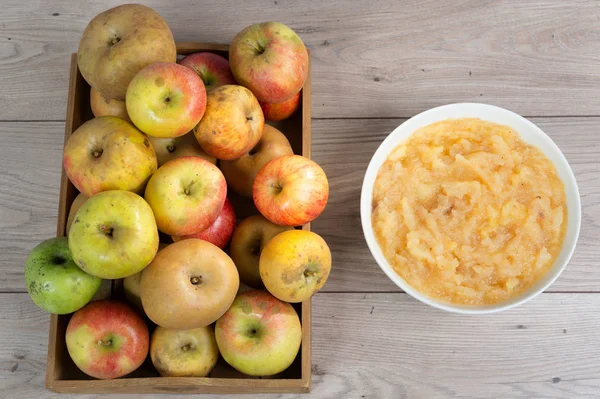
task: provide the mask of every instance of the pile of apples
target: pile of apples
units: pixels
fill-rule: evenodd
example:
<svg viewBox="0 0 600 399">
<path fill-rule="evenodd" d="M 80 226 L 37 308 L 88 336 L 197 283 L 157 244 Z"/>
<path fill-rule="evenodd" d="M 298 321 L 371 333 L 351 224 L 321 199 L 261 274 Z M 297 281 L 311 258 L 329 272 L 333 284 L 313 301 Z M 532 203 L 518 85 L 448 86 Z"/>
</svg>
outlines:
<svg viewBox="0 0 600 399">
<path fill-rule="evenodd" d="M 66 332 L 66 346 L 73 361 L 85 374 L 102 379 L 118 378 L 136 370 L 148 356 L 161 376 L 207 376 L 221 357 L 238 371 L 253 376 L 272 376 L 288 368 L 297 356 L 302 341 L 302 325 L 292 304 L 307 300 L 325 284 L 331 268 L 331 253 L 326 243 L 318 234 L 296 228 L 316 219 L 326 206 L 329 190 L 326 175 L 318 164 L 294 153 L 285 134 L 264 121 L 286 119 L 297 110 L 309 67 L 308 51 L 296 33 L 282 23 L 270 22 L 251 25 L 234 36 L 228 60 L 214 53 L 194 53 L 178 61 L 172 33 L 163 18 L 147 6 L 128 4 L 97 14 L 84 31 L 78 51 L 78 68 L 91 87 L 90 102 L 94 117 L 78 128 L 67 141 L 62 164 L 70 180 L 79 192 L 69 211 L 66 237 L 48 239 L 36 247 L 28 257 L 25 269 L 26 286 L 34 302 L 49 313 L 72 314 Z M 236 213 L 227 196 L 229 189 L 253 202 L 259 212 L 236 225 Z M 104 279 L 122 279 L 126 301 L 94 299 Z"/>
</svg>

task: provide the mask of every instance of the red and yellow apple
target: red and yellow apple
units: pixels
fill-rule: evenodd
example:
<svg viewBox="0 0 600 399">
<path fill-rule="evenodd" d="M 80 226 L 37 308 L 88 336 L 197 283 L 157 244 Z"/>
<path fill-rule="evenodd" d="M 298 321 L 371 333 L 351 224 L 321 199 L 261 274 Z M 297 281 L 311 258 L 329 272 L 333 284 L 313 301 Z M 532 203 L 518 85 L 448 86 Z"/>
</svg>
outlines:
<svg viewBox="0 0 600 399">
<path fill-rule="evenodd" d="M 184 239 L 195 238 L 207 241 L 222 249 L 224 249 L 229 242 L 235 229 L 236 221 L 236 215 L 233 207 L 227 198 L 216 220 L 206 229 L 198 233 L 185 236 L 173 236 L 172 238 L 175 243 Z"/>
<path fill-rule="evenodd" d="M 255 177 L 263 166 L 271 160 L 284 155 L 292 155 L 293 151 L 285 135 L 275 128 L 269 125 L 265 125 L 263 131 L 262 136 L 258 143 L 246 154 L 235 160 L 229 161 L 221 161 L 219 165 L 223 173 L 230 188 L 239 194 L 252 199 L 252 189 Z"/>
<path fill-rule="evenodd" d="M 203 327 L 212 323 L 222 316 L 232 303 L 239 288 L 239 276 L 235 265 L 229 256 L 219 248 L 209 242 L 197 239 L 187 239 L 172 244 L 157 254 L 153 261 L 142 273 L 141 288 L 141 298 L 145 313 L 154 323 L 165 328 L 185 330 Z"/>
<path fill-rule="evenodd" d="M 300 103 L 301 92 L 298 93 L 289 99 L 283 102 L 279 103 L 272 103 L 260 102 L 261 107 L 263 111 L 264 116 L 266 120 L 275 121 L 280 121 L 288 118 L 294 114 L 299 107 Z"/>
<path fill-rule="evenodd" d="M 90 91 L 90 104 L 92 112 L 95 117 L 104 116 L 116 116 L 130 122 L 129 116 L 128 116 L 125 103 L 124 101 L 113 99 L 108 99 L 105 97 L 98 91 L 92 87 Z"/>
<path fill-rule="evenodd" d="M 238 295 L 228 311 L 217 321 L 215 328 L 215 335 L 219 350 L 225 361 L 240 372 L 252 376 L 269 376 L 282 372 L 292 364 L 298 353 L 302 339 L 302 327 L 297 313 L 290 304 L 281 301 L 264 291 L 253 290 L 244 292 Z"/>
<path fill-rule="evenodd" d="M 71 204 L 71 205 L 68 216 L 66 227 L 66 235 L 68 236 L 72 223 L 78 210 L 85 202 L 88 198 L 85 194 L 81 193 L 79 193 L 75 198 Z"/>
<path fill-rule="evenodd" d="M 149 343 L 149 333 L 145 322 L 126 304 L 110 300 L 94 301 L 74 313 L 68 324 L 66 331 L 66 344 L 68 352 L 73 361 L 78 368 L 89 376 L 100 379 L 112 379 L 126 375 L 137 369 L 144 361 L 148 353 Z"/>
<path fill-rule="evenodd" d="M 216 159 L 208 155 L 202 150 L 192 132 L 190 132 L 182 136 L 171 138 L 161 138 L 149 136 L 148 137 L 156 153 L 158 164 L 159 167 L 170 160 L 181 157 L 188 156 L 195 156 L 200 157 L 216 165 Z"/>
<path fill-rule="evenodd" d="M 253 185 L 253 199 L 257 208 L 267 219 L 276 224 L 291 226 L 297 226 L 310 222 L 319 216 L 324 209 L 328 200 L 329 188 L 327 177 L 321 167 L 315 162 L 305 157 L 297 155 L 286 155 L 271 160 L 258 172 Z"/>
<path fill-rule="evenodd" d="M 332 260 L 330 249 L 323 238 L 313 232 L 302 230 L 290 230 L 279 234 L 269 241 L 261 253 L 259 267 L 261 279 L 269 292 L 280 300 L 293 303 L 304 301 L 319 291 L 326 281 L 330 273 Z"/>
<path fill-rule="evenodd" d="M 184 135 L 193 129 L 203 116 L 206 108 L 206 92 L 203 82 L 195 72 L 188 68 L 175 63 L 162 62 L 149 65 L 136 74 L 128 86 L 126 98 L 126 105 L 128 114 L 133 123 L 142 131 L 150 136 L 161 137 L 176 137 Z"/>
<path fill-rule="evenodd" d="M 284 231 L 291 230 L 292 227 L 273 224 L 261 215 L 254 215 L 245 219 L 236 227 L 231 240 L 230 251 L 230 255 L 238 270 L 242 282 L 247 285 L 256 288 L 261 288 L 264 286 L 261 279 L 259 269 L 259 261 L 262 250 L 269 241 L 278 234 Z"/>
<path fill-rule="evenodd" d="M 130 123 L 120 118 L 113 116 L 101 116 L 88 121 L 79 127 L 69 138 L 64 149 L 63 162 L 65 170 L 70 180 L 78 190 L 87 196 L 91 196 L 101 191 L 114 190 L 127 190 L 137 192 L 143 188 L 150 177 L 157 169 L 157 162 L 155 152 L 147 137 L 143 134 Z"/>
<path fill-rule="evenodd" d="M 245 28 L 234 37 L 229 50 L 229 60 L 233 74 L 238 83 L 250 89 L 260 101 L 270 103 L 280 103 L 288 100 L 300 91 L 304 84 L 308 75 L 309 67 L 309 61 L 308 52 L 300 37 L 289 27 L 279 22 L 266 22 L 252 25 Z"/>
<path fill-rule="evenodd" d="M 194 130 L 195 136 L 203 150 L 210 155 L 222 160 L 230 160 L 237 159 L 251 150 L 261 138 L 264 125 L 264 118 L 259 103 L 250 90 L 238 85 L 225 85 L 212 90 L 208 95 L 205 115 Z"/>
<path fill-rule="evenodd" d="M 207 377 L 219 359 L 219 351 L 216 342 L 213 325 L 194 329 L 179 330 L 157 327 L 152 335 L 150 345 L 150 353 L 153 365 L 161 376 L 180 377 Z"/>
<path fill-rule="evenodd" d="M 195 71 L 203 81 L 207 92 L 209 92 L 215 88 L 224 85 L 233 85 L 237 84 L 230 68 L 229 62 L 223 57 L 217 54 L 206 52 L 197 53 L 191 54 L 182 59 L 179 63 Z"/>
<path fill-rule="evenodd" d="M 179 236 L 183 236 L 197 233 L 207 229 L 217 218 L 225 202 L 227 189 L 225 178 L 219 169 L 213 164 L 199 157 L 186 156 L 174 159 L 161 166 L 148 182 L 145 193 L 145 198 L 154 213 L 159 230 L 166 234 Z"/>
<path fill-rule="evenodd" d="M 77 54 L 79 70 L 86 81 L 108 99 L 125 100 L 127 88 L 133 77 L 145 66 L 158 62 L 175 62 L 177 57 L 175 44 L 172 33 L 164 19 L 157 12 L 146 6 L 139 4 L 126 4 L 106 10 L 93 18 L 87 26 L 81 38 Z"/>
<path fill-rule="evenodd" d="M 113 279 L 122 278 L 139 272 L 151 262 L 157 252 L 159 241 L 157 227 L 151 207 L 138 195 L 129 191 L 113 190 L 99 193 L 89 198 L 79 209 L 76 214 L 69 233 L 69 246 L 74 260 L 81 269 L 92 275 L 107 279 Z"/>
</svg>

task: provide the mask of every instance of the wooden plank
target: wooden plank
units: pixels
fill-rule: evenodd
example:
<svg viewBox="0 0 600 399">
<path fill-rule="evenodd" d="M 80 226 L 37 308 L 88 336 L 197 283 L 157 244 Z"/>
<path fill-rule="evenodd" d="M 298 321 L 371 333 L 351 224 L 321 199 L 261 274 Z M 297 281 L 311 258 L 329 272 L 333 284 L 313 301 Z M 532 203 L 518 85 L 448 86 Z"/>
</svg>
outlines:
<svg viewBox="0 0 600 399">
<path fill-rule="evenodd" d="M 280 20 L 298 31 L 313 54 L 314 117 L 406 117 L 430 107 L 452 102 L 481 101 L 506 107 L 524 115 L 597 115 L 600 108 L 600 70 L 598 66 L 600 50 L 600 8 L 595 1 L 536 0 L 523 2 L 466 0 L 458 2 L 382 0 L 375 3 L 359 0 L 318 1 L 264 0 L 243 3 L 233 0 L 199 3 L 193 0 L 178 1 L 177 7 L 160 0 L 144 1 L 165 17 L 178 41 L 229 42 L 235 34 L 245 26 L 258 21 Z M 0 120 L 55 120 L 63 118 L 66 103 L 70 54 L 76 51 L 81 34 L 90 19 L 98 13 L 123 2 L 119 0 L 74 2 L 67 0 L 4 0 L 0 12 Z"/>
<path fill-rule="evenodd" d="M 330 180 L 330 199 L 326 210 L 313 224 L 313 230 L 322 235 L 330 245 L 334 256 L 334 264 L 331 276 L 324 288 L 325 291 L 393 291 L 397 289 L 374 262 L 363 239 L 359 216 L 359 198 L 362 179 L 369 160 L 382 139 L 403 120 L 314 120 L 312 124 L 313 137 L 312 158 L 322 165 Z M 63 122 L 46 123 L 0 123 L 0 134 L 3 138 L 3 144 L 0 148 L 0 172 L 3 177 L 0 187 L 0 251 L 4 255 L 0 259 L 0 292 L 25 291 L 23 276 L 23 265 L 28 253 L 37 243 L 55 234 L 62 150 Z M 578 180 L 583 206 L 583 221 L 579 243 L 570 264 L 550 290 L 561 291 L 600 292 L 600 250 L 597 245 L 597 233 L 600 225 L 600 145 L 597 134 L 600 118 L 533 118 L 535 122 L 551 136 L 563 151 L 571 164 Z"/>
<path fill-rule="evenodd" d="M 600 381 L 597 371 L 600 366 L 600 348 L 596 344 L 600 339 L 596 314 L 600 313 L 600 294 L 543 294 L 529 303 L 507 312 L 483 317 L 473 317 L 450 314 L 430 308 L 401 293 L 389 294 L 319 294 L 314 298 L 313 395 L 282 395 L 238 396 L 238 398 L 363 398 L 514 397 L 518 398 L 541 397 L 565 398 L 598 396 Z M 56 394 L 43 389 L 48 316 L 34 306 L 25 293 L 0 294 L 0 341 L 0 389 L 7 398 L 70 398 L 74 396 Z M 122 396 L 86 395 L 86 399 L 115 398 Z M 175 398 L 181 396 L 160 396 L 160 398 Z M 202 396 L 208 399 L 219 396 Z"/>
</svg>

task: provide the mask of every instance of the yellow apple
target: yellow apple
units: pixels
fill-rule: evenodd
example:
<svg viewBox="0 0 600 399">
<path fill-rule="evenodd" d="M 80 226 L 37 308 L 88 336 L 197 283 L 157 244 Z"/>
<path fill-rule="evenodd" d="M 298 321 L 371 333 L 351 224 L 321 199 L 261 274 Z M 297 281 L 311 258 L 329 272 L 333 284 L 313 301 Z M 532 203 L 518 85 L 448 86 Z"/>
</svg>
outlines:
<svg viewBox="0 0 600 399">
<path fill-rule="evenodd" d="M 317 233 L 301 230 L 291 230 L 280 233 L 268 242 L 261 254 L 259 264 L 260 275 L 263 282 L 268 291 L 280 300 L 294 303 L 306 300 L 320 290 L 325 283 L 330 273 L 332 260 L 330 250 L 325 241 Z"/>
<path fill-rule="evenodd" d="M 113 99 L 109 99 L 105 97 L 98 91 L 92 87 L 90 91 L 90 104 L 92 111 L 95 117 L 104 116 L 116 116 L 130 122 L 129 116 L 128 116 L 125 103 L 124 101 Z"/>
<path fill-rule="evenodd" d="M 77 211 L 85 202 L 89 197 L 82 193 L 79 193 L 75 198 L 72 203 L 69 211 L 66 228 L 66 232 L 67 236 L 68 236 L 70 229 L 70 228 L 75 217 L 75 215 Z"/>
<path fill-rule="evenodd" d="M 150 353 L 153 364 L 161 376 L 182 377 L 207 377 L 219 359 L 219 352 L 215 338 L 213 325 L 193 329 L 183 330 L 170 329 L 158 326 L 152 335 L 150 343 Z"/>
<path fill-rule="evenodd" d="M 263 131 L 264 123 L 264 117 L 259 103 L 250 90 L 238 85 L 224 85 L 214 89 L 208 94 L 205 114 L 200 122 L 194 129 L 194 133 L 200 145 L 205 152 L 221 160 L 231 160 L 236 159 L 249 152 L 259 141 Z"/>
<path fill-rule="evenodd" d="M 202 150 L 194 136 L 191 132 L 175 138 L 161 138 L 148 136 L 148 138 L 152 144 L 157 156 L 158 166 L 161 166 L 170 160 L 185 156 L 198 156 L 216 165 L 216 159 L 207 154 Z"/>
</svg>

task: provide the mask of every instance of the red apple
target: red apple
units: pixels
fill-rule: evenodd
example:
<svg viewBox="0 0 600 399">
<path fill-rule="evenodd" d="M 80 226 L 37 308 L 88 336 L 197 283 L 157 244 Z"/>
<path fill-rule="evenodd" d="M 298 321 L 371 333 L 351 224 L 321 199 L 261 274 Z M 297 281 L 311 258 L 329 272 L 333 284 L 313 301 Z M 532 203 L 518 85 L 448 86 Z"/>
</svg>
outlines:
<svg viewBox="0 0 600 399">
<path fill-rule="evenodd" d="M 217 54 L 206 52 L 199 52 L 187 56 L 180 61 L 180 64 L 192 69 L 197 73 L 204 83 L 207 92 L 209 92 L 213 89 L 220 86 L 230 84 L 237 84 L 230 68 L 229 62 L 223 57 Z"/>
<path fill-rule="evenodd" d="M 221 171 L 213 164 L 200 157 L 187 156 L 174 159 L 162 165 L 150 179 L 145 189 L 145 198 L 152 209 L 159 230 L 166 234 L 181 236 L 193 234 L 206 230 L 217 218 L 222 208 L 226 198 L 227 188 L 225 179 Z"/>
<path fill-rule="evenodd" d="M 66 332 L 66 342 L 68 353 L 78 368 L 89 376 L 101 379 L 109 379 L 121 377 L 134 371 L 144 362 L 149 350 L 149 334 L 147 326 L 131 307 L 121 302 L 110 300 L 94 301 L 74 313 L 68 324 Z"/>
<path fill-rule="evenodd" d="M 234 209 L 229 200 L 226 199 L 221 211 L 212 225 L 206 229 L 198 233 L 185 236 L 172 236 L 174 242 L 189 238 L 195 238 L 210 242 L 211 243 L 222 249 L 229 243 L 234 231 L 236 223 L 236 217 Z"/>
<path fill-rule="evenodd" d="M 234 77 L 240 84 L 249 88 L 260 101 L 271 103 L 281 103 L 291 98 L 301 90 L 308 76 L 309 60 L 307 49 L 301 39 L 292 29 L 281 23 L 275 22 L 266 22 L 252 25 L 245 28 L 234 37 L 229 52 L 229 59 Z"/>
<path fill-rule="evenodd" d="M 153 137 L 176 137 L 186 134 L 196 126 L 204 114 L 206 106 L 206 91 L 203 83 L 199 76 L 190 69 L 181 65 L 174 63 L 161 62 L 150 65 L 142 69 L 131 81 L 127 89 L 126 100 L 127 113 L 134 124 L 143 132 Z"/>
<path fill-rule="evenodd" d="M 271 160 L 258 172 L 253 185 L 253 199 L 257 208 L 267 219 L 276 224 L 290 226 L 297 226 L 310 222 L 319 216 L 325 207 L 328 199 L 329 189 L 327 177 L 321 167 L 315 162 L 305 157 L 297 155 L 286 155 Z"/>
<path fill-rule="evenodd" d="M 294 114 L 299 107 L 300 101 L 301 92 L 299 92 L 288 100 L 280 103 L 270 103 L 260 102 L 263 113 L 266 120 L 275 121 L 280 121 L 288 118 Z"/>
<path fill-rule="evenodd" d="M 269 376 L 282 372 L 292 364 L 298 353 L 302 339 L 302 328 L 298 315 L 292 306 L 288 303 L 281 301 L 264 291 L 253 290 L 244 292 L 238 295 L 229 309 L 217 322 L 215 328 L 215 336 L 219 350 L 225 361 L 242 373 L 253 376 Z"/>
</svg>

